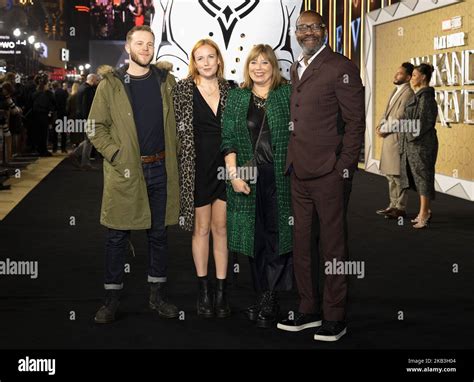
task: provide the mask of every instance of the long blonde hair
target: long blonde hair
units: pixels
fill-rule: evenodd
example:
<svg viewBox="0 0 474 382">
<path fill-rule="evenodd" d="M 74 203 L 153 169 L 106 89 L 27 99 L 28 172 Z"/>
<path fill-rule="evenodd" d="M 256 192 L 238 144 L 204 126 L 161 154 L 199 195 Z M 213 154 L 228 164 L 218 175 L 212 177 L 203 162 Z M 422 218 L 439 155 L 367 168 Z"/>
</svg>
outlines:
<svg viewBox="0 0 474 382">
<path fill-rule="evenodd" d="M 266 44 L 258 44 L 253 47 L 250 51 L 247 57 L 244 68 L 244 81 L 241 86 L 243 88 L 253 89 L 253 81 L 250 76 L 249 71 L 249 65 L 251 61 L 255 59 L 261 54 L 265 59 L 269 61 L 273 69 L 271 87 L 270 85 L 270 90 L 273 90 L 283 84 L 287 82 L 282 76 L 279 68 L 278 61 L 272 47 Z"/>
<path fill-rule="evenodd" d="M 74 82 L 72 85 L 71 91 L 70 95 L 72 95 L 76 94 L 79 88 L 79 84 L 78 82 Z"/>
<path fill-rule="evenodd" d="M 218 66 L 216 75 L 218 79 L 222 79 L 224 75 L 224 62 L 223 57 L 219 48 L 217 44 L 213 40 L 209 39 L 200 39 L 193 47 L 191 53 L 190 62 L 188 68 L 189 69 L 188 74 L 188 78 L 192 79 L 197 83 L 199 77 L 199 73 L 197 69 L 196 62 L 194 56 L 196 50 L 205 45 L 209 45 L 216 51 L 217 57 L 220 63 Z"/>
</svg>

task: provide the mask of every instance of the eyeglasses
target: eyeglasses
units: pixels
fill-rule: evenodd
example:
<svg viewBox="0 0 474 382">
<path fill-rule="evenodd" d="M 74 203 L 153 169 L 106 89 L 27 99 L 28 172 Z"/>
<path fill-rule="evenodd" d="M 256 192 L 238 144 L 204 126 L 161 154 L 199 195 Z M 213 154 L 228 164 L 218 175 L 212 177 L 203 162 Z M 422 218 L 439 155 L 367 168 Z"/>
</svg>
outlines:
<svg viewBox="0 0 474 382">
<path fill-rule="evenodd" d="M 301 24 L 296 26 L 296 31 L 300 33 L 305 33 L 310 30 L 313 32 L 319 32 L 323 30 L 326 26 L 324 23 L 319 24 L 315 23 L 313 24 Z"/>
</svg>

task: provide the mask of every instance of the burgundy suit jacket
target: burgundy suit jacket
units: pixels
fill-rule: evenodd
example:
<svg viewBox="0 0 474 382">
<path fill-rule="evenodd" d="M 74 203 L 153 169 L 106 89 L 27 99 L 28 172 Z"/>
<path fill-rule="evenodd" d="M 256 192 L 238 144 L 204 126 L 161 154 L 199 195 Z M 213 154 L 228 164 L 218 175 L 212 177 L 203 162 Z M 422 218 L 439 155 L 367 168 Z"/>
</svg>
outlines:
<svg viewBox="0 0 474 382">
<path fill-rule="evenodd" d="M 292 126 L 293 130 L 290 136 L 286 166 L 287 174 L 291 166 L 297 177 L 301 179 L 310 179 L 319 177 L 329 173 L 336 169 L 341 176 L 352 176 L 357 167 L 359 155 L 364 137 L 365 127 L 365 114 L 364 91 L 358 69 L 351 61 L 344 56 L 333 52 L 327 45 L 316 57 L 306 69 L 300 81 L 297 71 L 298 62 L 293 63 L 291 70 L 292 92 L 290 106 Z"/>
</svg>

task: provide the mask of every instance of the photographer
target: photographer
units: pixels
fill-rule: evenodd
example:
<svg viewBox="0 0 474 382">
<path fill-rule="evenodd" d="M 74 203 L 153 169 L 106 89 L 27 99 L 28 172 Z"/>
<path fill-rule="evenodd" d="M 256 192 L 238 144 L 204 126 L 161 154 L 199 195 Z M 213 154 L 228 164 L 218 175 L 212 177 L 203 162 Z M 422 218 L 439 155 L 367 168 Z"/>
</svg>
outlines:
<svg viewBox="0 0 474 382">
<path fill-rule="evenodd" d="M 8 163 L 12 158 L 12 135 L 10 129 L 10 125 L 9 121 L 11 116 L 21 114 L 21 110 L 14 102 L 12 98 L 12 94 L 14 93 L 14 89 L 13 85 L 9 82 L 4 82 L 1 84 L 0 99 L 0 125 L 2 128 L 2 132 L 5 144 L 4 145 L 4 152 L 3 159 L 4 163 Z"/>
</svg>

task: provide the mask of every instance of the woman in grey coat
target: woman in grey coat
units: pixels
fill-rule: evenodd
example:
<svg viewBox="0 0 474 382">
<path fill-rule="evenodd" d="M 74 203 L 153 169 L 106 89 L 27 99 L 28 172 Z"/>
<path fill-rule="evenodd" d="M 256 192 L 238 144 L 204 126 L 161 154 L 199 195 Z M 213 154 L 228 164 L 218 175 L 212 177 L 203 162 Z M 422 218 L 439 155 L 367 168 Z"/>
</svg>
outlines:
<svg viewBox="0 0 474 382">
<path fill-rule="evenodd" d="M 416 223 L 413 227 L 418 229 L 428 227 L 431 217 L 430 203 L 435 197 L 434 181 L 435 177 L 435 166 L 438 149 L 438 141 L 435 127 L 437 115 L 437 104 L 435 100 L 435 92 L 433 87 L 428 87 L 433 70 L 431 65 L 424 63 L 414 68 L 411 80 L 411 85 L 416 95 L 406 104 L 404 119 L 405 125 L 400 136 L 401 172 L 401 189 L 412 188 L 416 190 L 420 196 L 420 209 L 416 218 L 411 223 Z"/>
</svg>

